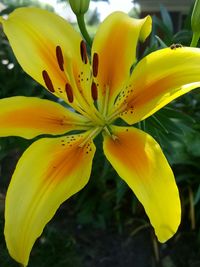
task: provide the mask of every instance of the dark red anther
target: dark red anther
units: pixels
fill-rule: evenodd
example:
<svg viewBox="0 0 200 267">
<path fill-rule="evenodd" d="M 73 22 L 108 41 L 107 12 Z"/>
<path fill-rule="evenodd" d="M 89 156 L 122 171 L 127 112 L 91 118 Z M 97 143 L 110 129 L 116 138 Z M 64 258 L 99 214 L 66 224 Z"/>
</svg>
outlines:
<svg viewBox="0 0 200 267">
<path fill-rule="evenodd" d="M 80 48 L 81 58 L 83 62 L 83 63 L 87 64 L 88 60 L 87 59 L 87 50 L 85 42 L 82 40 L 80 44 Z"/>
<path fill-rule="evenodd" d="M 93 58 L 92 68 L 93 70 L 93 76 L 96 77 L 97 77 L 98 71 L 99 60 L 98 55 L 97 53 L 94 53 Z"/>
<path fill-rule="evenodd" d="M 65 89 L 67 96 L 69 102 L 72 103 L 73 101 L 73 93 L 72 88 L 70 84 L 66 83 L 65 88 Z"/>
<path fill-rule="evenodd" d="M 59 67 L 61 71 L 64 71 L 64 63 L 63 54 L 60 46 L 57 46 L 56 49 L 56 56 Z"/>
<path fill-rule="evenodd" d="M 53 84 L 46 70 L 44 70 L 43 72 L 42 70 L 42 75 L 46 86 L 49 91 L 53 93 L 54 92 L 55 92 Z"/>
<path fill-rule="evenodd" d="M 97 86 L 95 82 L 92 82 L 91 91 L 92 97 L 95 102 L 98 98 L 98 91 Z"/>
</svg>

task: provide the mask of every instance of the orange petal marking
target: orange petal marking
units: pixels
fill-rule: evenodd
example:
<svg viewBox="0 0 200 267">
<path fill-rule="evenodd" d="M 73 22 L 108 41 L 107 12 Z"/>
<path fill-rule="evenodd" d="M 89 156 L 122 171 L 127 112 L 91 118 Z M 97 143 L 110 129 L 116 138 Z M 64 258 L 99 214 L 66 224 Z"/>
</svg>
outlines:
<svg viewBox="0 0 200 267">
<path fill-rule="evenodd" d="M 18 163 L 7 192 L 5 214 L 5 234 L 7 246 L 12 257 L 24 266 L 27 266 L 31 249 L 35 241 L 41 234 L 45 226 L 54 215 L 56 211 L 63 202 L 74 194 L 81 190 L 87 183 L 89 179 L 91 171 L 93 157 L 95 152 L 95 145 L 90 141 L 82 147 L 78 146 L 87 138 L 87 134 L 80 135 L 72 135 L 67 137 L 51 138 L 47 138 L 41 139 L 32 144 L 23 154 Z"/>
</svg>

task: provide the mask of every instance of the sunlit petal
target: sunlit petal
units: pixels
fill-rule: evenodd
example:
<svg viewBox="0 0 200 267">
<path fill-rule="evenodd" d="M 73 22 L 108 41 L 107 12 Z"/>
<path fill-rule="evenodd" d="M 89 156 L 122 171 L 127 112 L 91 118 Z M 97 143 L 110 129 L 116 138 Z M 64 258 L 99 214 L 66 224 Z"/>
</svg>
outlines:
<svg viewBox="0 0 200 267">
<path fill-rule="evenodd" d="M 143 19 L 136 19 L 130 18 L 127 14 L 120 12 L 115 12 L 110 15 L 100 26 L 95 36 L 92 48 L 92 56 L 93 74 L 95 78 L 95 83 L 98 84 L 98 98 L 100 109 L 105 109 L 104 105 L 109 104 L 111 108 L 116 97 L 121 89 L 124 88 L 126 82 L 130 74 L 130 69 L 136 58 L 136 47 L 139 40 L 144 41 L 151 31 L 151 17 L 149 16 Z"/>
<path fill-rule="evenodd" d="M 87 120 L 83 117 L 75 113 L 70 111 L 59 104 L 51 101 L 37 98 L 33 97 L 20 97 L 15 97 L 5 98 L 0 100 L 0 136 L 20 136 L 26 138 L 32 138 L 38 135 L 45 134 L 52 134 L 54 135 L 63 134 L 69 131 L 79 129 L 83 129 L 87 128 Z"/>
<path fill-rule="evenodd" d="M 181 47 L 173 49 L 169 48 L 156 51 L 150 54 L 140 61 L 134 70 L 131 78 L 128 84 L 128 89 L 124 90 L 116 103 L 116 107 L 124 106 L 124 111 L 120 115 L 124 120 L 130 124 L 135 123 L 151 115 L 174 99 L 190 91 L 191 90 L 200 86 L 200 49 L 196 48 Z"/>
<path fill-rule="evenodd" d="M 181 213 L 179 195 L 172 171 L 158 143 L 149 135 L 135 128 L 129 128 L 113 126 L 112 129 L 114 137 L 112 139 L 109 135 L 105 135 L 104 140 L 104 152 L 107 158 L 118 173 L 121 178 L 128 184 L 144 207 L 147 214 L 155 230 L 155 232 L 160 242 L 164 242 L 174 235 L 179 225 Z"/>
<path fill-rule="evenodd" d="M 62 98 L 71 105 L 74 106 L 81 105 L 86 100 L 82 100 L 85 92 L 87 96 L 87 100 L 88 102 L 92 95 L 83 90 L 91 85 L 89 61 L 87 57 L 86 47 L 81 37 L 68 22 L 51 12 L 37 8 L 18 8 L 9 15 L 8 19 L 2 20 L 3 28 L 9 40 L 11 46 L 18 61 L 24 70 L 37 81 L 45 87 L 52 93 Z"/>
<path fill-rule="evenodd" d="M 8 249 L 12 257 L 17 261 L 25 266 L 28 262 L 30 251 L 35 241 L 41 234 L 45 225 L 53 216 L 61 203 L 80 190 L 85 186 L 88 181 L 91 171 L 92 161 L 95 151 L 95 145 L 90 141 L 86 142 L 85 145 L 81 145 L 87 137 L 87 134 L 78 135 L 52 139 L 42 139 L 32 144 L 24 153 L 18 163 L 7 192 L 5 214 L 5 236 Z"/>
</svg>

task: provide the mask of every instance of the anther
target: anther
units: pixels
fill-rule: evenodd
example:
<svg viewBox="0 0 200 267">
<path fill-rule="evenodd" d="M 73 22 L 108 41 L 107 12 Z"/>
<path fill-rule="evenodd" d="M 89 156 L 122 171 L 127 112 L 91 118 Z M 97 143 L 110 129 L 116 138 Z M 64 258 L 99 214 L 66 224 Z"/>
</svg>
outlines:
<svg viewBox="0 0 200 267">
<path fill-rule="evenodd" d="M 92 97 L 95 102 L 98 98 L 98 94 L 97 87 L 95 82 L 92 82 L 91 91 Z"/>
<path fill-rule="evenodd" d="M 43 79 L 48 90 L 53 93 L 54 92 L 55 92 L 53 84 L 46 70 L 42 71 L 42 73 Z"/>
<path fill-rule="evenodd" d="M 60 46 L 57 46 L 56 49 L 56 56 L 59 67 L 61 71 L 64 71 L 64 63 L 63 54 Z"/>
<path fill-rule="evenodd" d="M 72 88 L 70 84 L 66 83 L 65 88 L 65 89 L 67 96 L 69 102 L 72 103 L 73 101 L 73 95 Z"/>
<path fill-rule="evenodd" d="M 94 53 L 93 58 L 92 68 L 93 72 L 93 76 L 96 77 L 97 77 L 98 71 L 99 60 L 98 55 L 97 53 Z"/>
<path fill-rule="evenodd" d="M 88 62 L 87 57 L 87 50 L 85 42 L 82 40 L 80 44 L 80 50 L 81 58 L 83 62 L 83 63 L 87 64 L 87 60 Z"/>
</svg>

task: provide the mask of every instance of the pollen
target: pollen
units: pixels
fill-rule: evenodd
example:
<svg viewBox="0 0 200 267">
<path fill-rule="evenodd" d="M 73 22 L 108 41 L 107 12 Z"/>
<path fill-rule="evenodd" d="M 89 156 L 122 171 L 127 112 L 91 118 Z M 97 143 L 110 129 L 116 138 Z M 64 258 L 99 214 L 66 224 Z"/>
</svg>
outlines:
<svg viewBox="0 0 200 267">
<path fill-rule="evenodd" d="M 92 68 L 93 72 L 93 76 L 96 77 L 97 77 L 98 73 L 99 58 L 97 53 L 94 53 L 93 58 Z"/>
<path fill-rule="evenodd" d="M 74 99 L 73 94 L 73 93 L 71 85 L 68 83 L 66 83 L 65 88 L 65 89 L 67 96 L 69 102 L 72 103 L 73 101 L 73 97 Z"/>
<path fill-rule="evenodd" d="M 94 101 L 96 101 L 98 98 L 98 91 L 97 86 L 95 82 L 92 82 L 91 89 L 91 94 Z"/>
<path fill-rule="evenodd" d="M 81 58 L 83 63 L 87 64 L 87 60 L 88 62 L 87 57 L 87 50 L 85 42 L 82 40 L 80 44 L 80 50 Z"/>
<path fill-rule="evenodd" d="M 60 46 L 57 46 L 56 49 L 56 56 L 59 67 L 61 71 L 64 71 L 64 60 L 62 51 Z"/>
<path fill-rule="evenodd" d="M 46 70 L 43 70 L 42 73 L 43 79 L 48 90 L 53 93 L 54 91 L 55 93 L 55 90 L 52 82 L 49 76 L 49 75 Z"/>
</svg>

